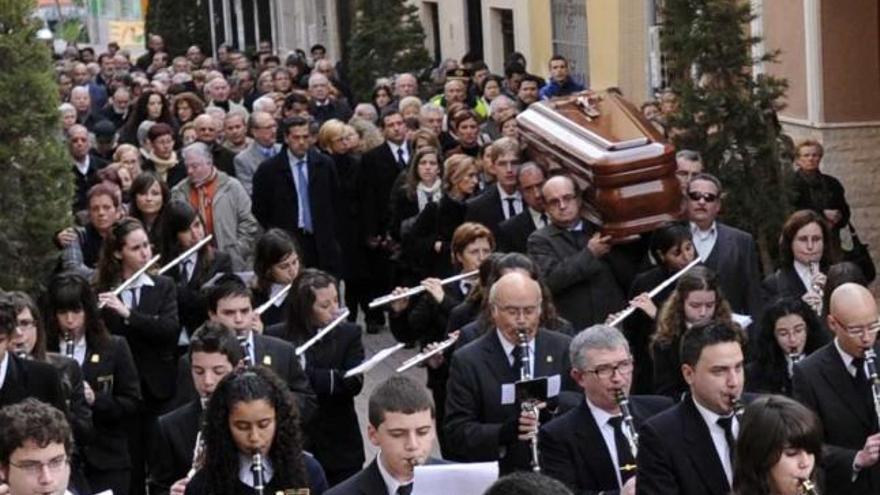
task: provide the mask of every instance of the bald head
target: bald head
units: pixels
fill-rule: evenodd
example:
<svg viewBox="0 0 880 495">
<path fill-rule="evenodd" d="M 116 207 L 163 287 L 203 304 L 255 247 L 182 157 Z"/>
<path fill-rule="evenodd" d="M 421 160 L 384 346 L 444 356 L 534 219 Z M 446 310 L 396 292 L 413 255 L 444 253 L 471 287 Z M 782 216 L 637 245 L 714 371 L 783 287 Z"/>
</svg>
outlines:
<svg viewBox="0 0 880 495">
<path fill-rule="evenodd" d="M 828 322 L 843 350 L 854 357 L 861 357 L 865 349 L 873 347 L 877 336 L 876 332 L 878 328 L 878 313 L 876 301 L 868 289 L 855 283 L 846 283 L 835 289 L 830 298 Z"/>
<path fill-rule="evenodd" d="M 518 342 L 520 334 L 524 332 L 531 339 L 536 335 L 540 321 L 542 297 L 541 287 L 538 282 L 521 272 L 511 272 L 498 279 L 490 289 L 489 295 L 492 317 L 496 327 L 505 339 L 514 344 Z"/>
</svg>

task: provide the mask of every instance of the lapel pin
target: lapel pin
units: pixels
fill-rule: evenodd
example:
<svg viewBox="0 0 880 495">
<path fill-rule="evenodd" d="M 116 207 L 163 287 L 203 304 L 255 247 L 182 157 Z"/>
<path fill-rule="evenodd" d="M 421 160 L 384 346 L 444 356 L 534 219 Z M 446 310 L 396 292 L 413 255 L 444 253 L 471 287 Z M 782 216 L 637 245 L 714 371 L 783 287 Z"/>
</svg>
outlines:
<svg viewBox="0 0 880 495">
<path fill-rule="evenodd" d="M 272 362 L 272 359 L 270 355 L 265 355 L 262 360 L 263 365 L 267 366 L 271 366 Z"/>
<path fill-rule="evenodd" d="M 552 363 L 553 361 L 553 357 L 550 355 L 549 354 L 546 358 L 546 362 L 548 363 Z"/>
<path fill-rule="evenodd" d="M 100 359 L 99 354 L 92 354 L 90 360 L 93 363 L 99 363 Z"/>
</svg>

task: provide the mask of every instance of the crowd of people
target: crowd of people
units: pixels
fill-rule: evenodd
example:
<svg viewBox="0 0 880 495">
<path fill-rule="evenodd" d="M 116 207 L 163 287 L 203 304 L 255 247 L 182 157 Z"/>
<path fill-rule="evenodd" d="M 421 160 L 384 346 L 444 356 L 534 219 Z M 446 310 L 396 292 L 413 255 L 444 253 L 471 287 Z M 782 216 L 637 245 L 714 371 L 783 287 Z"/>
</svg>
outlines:
<svg viewBox="0 0 880 495">
<path fill-rule="evenodd" d="M 582 91 L 561 55 L 547 61 L 548 81 L 527 72 L 524 57 L 515 53 L 498 76 L 479 60 L 445 61 L 428 82 L 406 72 L 378 80 L 370 100 L 359 102 L 321 45 L 280 58 L 266 42 L 253 57 L 222 45 L 211 59 L 197 45 L 172 58 L 156 35 L 136 62 L 112 43 L 105 52 L 69 49 L 57 63 L 62 136 L 70 151 L 74 225 L 57 232 L 58 264 L 44 294 L 0 293 L 0 441 L 0 493 L 77 493 L 227 495 L 308 489 L 312 494 L 411 494 L 415 465 L 497 460 L 502 478 L 485 493 L 567 494 L 798 495 L 817 485 L 827 494 L 880 494 L 876 337 L 880 326 L 876 302 L 867 287 L 874 277 L 873 264 L 842 261 L 853 242 L 845 191 L 838 180 L 819 171 L 824 148 L 814 140 L 795 146 L 794 206 L 779 236 L 779 265 L 762 267 L 753 235 L 721 221 L 724 187 L 692 149 L 676 152 L 676 176 L 681 183 L 682 219 L 661 226 L 633 243 L 619 244 L 588 219 L 581 185 L 563 170 L 546 170 L 520 138 L 516 116 L 538 101 Z M 388 333 L 414 351 L 428 351 L 426 385 L 397 374 L 369 393 L 368 418 L 359 418 L 353 401 L 364 389 L 363 375 L 347 373 L 366 360 L 362 334 Z M 646 118 L 663 131 L 666 116 L 677 110 L 674 93 L 642 106 Z M 365 460 L 361 429 L 380 454 Z M 345 307 L 349 316 L 312 346 L 316 333 L 342 318 Z M 629 308 L 635 311 L 617 327 L 609 324 Z M 391 303 L 375 308 L 370 302 L 391 293 Z M 656 293 L 652 289 L 675 275 L 675 283 Z"/>
</svg>

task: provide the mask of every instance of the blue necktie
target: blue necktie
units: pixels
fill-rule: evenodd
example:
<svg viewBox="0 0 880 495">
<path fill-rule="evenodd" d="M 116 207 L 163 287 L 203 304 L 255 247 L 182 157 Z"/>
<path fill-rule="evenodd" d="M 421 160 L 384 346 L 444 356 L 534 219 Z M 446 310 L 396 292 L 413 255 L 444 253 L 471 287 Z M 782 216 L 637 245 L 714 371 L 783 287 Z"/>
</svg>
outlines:
<svg viewBox="0 0 880 495">
<path fill-rule="evenodd" d="M 302 215 L 302 229 L 309 233 L 313 232 L 312 227 L 312 220 L 310 208 L 309 186 L 307 177 L 305 173 L 306 161 L 300 160 L 297 164 L 297 172 L 298 176 L 299 190 L 297 191 L 300 202 L 300 207 Z"/>
<path fill-rule="evenodd" d="M 262 153 L 265 158 L 269 158 L 273 157 L 275 153 L 273 147 L 265 148 L 261 148 Z"/>
</svg>

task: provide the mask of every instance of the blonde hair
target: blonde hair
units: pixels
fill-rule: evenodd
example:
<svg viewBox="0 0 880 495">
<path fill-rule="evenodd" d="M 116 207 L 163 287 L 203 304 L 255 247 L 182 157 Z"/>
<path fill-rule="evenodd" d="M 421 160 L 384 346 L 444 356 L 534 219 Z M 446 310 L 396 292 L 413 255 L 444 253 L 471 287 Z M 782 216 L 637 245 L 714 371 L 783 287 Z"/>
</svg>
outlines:
<svg viewBox="0 0 880 495">
<path fill-rule="evenodd" d="M 472 171 L 479 172 L 479 169 L 474 158 L 468 155 L 462 154 L 456 154 L 446 159 L 443 165 L 443 189 L 448 192 L 452 190 L 454 184 L 460 181 Z"/>
<path fill-rule="evenodd" d="M 346 133 L 346 124 L 338 119 L 330 119 L 321 126 L 318 133 L 318 143 L 320 147 L 326 151 L 331 151 L 333 141 L 340 137 L 344 137 Z"/>
</svg>

